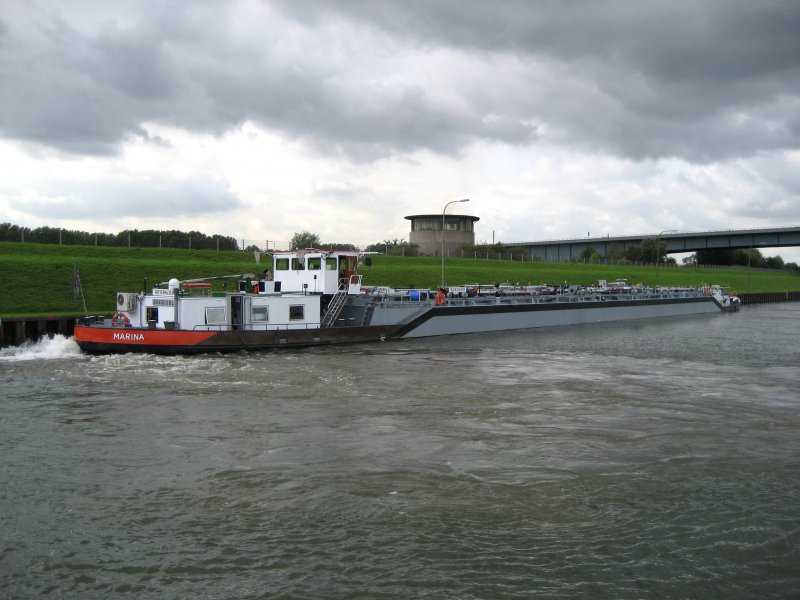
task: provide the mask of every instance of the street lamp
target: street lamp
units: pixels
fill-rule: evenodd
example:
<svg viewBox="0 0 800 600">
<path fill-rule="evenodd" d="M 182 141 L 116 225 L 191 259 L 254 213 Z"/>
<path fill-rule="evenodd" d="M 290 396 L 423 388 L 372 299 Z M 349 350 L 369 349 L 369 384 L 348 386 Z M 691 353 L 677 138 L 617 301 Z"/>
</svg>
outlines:
<svg viewBox="0 0 800 600">
<path fill-rule="evenodd" d="M 468 202 L 470 199 L 462 199 L 458 200 L 451 201 L 445 204 L 442 215 L 442 239 L 441 244 L 442 248 L 441 259 L 441 287 L 444 288 L 445 286 L 445 215 L 447 208 L 450 204 Z"/>
<path fill-rule="evenodd" d="M 662 234 L 667 233 L 676 233 L 677 230 L 672 229 L 670 230 L 664 230 L 659 233 L 656 237 L 656 281 L 655 292 L 658 293 L 659 279 L 660 252 L 660 239 Z"/>
</svg>

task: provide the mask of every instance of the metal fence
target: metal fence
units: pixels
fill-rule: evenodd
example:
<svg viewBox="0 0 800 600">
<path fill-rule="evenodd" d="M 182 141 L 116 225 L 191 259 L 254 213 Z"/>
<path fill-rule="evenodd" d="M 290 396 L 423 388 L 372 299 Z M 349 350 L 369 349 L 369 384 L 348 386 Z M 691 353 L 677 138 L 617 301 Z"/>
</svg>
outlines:
<svg viewBox="0 0 800 600">
<path fill-rule="evenodd" d="M 173 231 L 125 231 L 118 234 L 94 233 L 53 228 L 40 228 L 34 229 L 13 227 L 0 229 L 0 240 L 4 242 L 113 247 L 163 248 L 217 250 L 238 250 L 235 238 L 217 235 L 210 236 L 197 232 L 188 233 Z"/>
</svg>

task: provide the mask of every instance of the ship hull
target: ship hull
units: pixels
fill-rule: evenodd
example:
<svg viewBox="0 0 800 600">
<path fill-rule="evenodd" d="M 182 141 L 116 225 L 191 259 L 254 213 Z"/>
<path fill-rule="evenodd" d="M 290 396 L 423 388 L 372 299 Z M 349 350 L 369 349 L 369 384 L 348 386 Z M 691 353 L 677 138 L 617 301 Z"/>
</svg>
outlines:
<svg viewBox="0 0 800 600">
<path fill-rule="evenodd" d="M 167 330 L 111 326 L 107 321 L 103 324 L 76 325 L 74 336 L 81 350 L 93 353 L 117 353 L 140 352 L 159 354 L 187 354 L 265 350 L 269 349 L 378 341 L 403 338 L 429 337 L 618 321 L 686 316 L 721 312 L 723 308 L 714 297 L 699 297 L 637 300 L 563 301 L 520 303 L 512 299 L 497 298 L 494 302 L 472 304 L 464 302 L 441 306 L 421 305 L 415 310 L 403 312 L 377 304 L 373 309 L 371 322 L 380 324 L 297 329 L 255 330 L 239 329 L 212 331 Z"/>
<path fill-rule="evenodd" d="M 299 347 L 377 341 L 390 337 L 396 327 L 344 327 L 325 329 L 308 329 L 257 331 L 248 330 L 214 331 L 168 331 L 139 328 L 118 329 L 101 325 L 75 325 L 74 338 L 81 349 L 87 352 L 101 354 L 118 353 L 187 354 L 216 353 L 227 353 L 245 351 L 256 351 L 280 348 Z"/>
<path fill-rule="evenodd" d="M 500 303 L 483 306 L 443 306 L 413 319 L 396 332 L 396 337 L 422 337 L 560 326 L 642 319 L 651 319 L 717 313 L 722 309 L 712 297 L 695 297 L 654 300 L 644 300 L 573 302 L 554 302 L 531 304 Z"/>
</svg>

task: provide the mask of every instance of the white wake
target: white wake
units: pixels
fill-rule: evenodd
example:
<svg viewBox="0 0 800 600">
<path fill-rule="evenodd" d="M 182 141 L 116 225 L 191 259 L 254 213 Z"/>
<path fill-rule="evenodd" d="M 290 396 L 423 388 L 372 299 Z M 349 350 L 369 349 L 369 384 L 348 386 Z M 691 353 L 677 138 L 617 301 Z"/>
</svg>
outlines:
<svg viewBox="0 0 800 600">
<path fill-rule="evenodd" d="M 73 338 L 58 334 L 51 337 L 44 337 L 35 342 L 27 342 L 20 346 L 8 347 L 0 349 L 0 361 L 14 362 L 19 361 L 66 359 L 78 358 L 84 355 Z"/>
</svg>

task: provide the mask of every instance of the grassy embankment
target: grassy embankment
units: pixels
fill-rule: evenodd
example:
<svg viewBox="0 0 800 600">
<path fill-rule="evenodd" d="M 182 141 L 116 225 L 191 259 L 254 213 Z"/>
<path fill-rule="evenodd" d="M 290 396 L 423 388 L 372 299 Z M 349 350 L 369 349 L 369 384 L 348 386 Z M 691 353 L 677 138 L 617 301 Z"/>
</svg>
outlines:
<svg viewBox="0 0 800 600">
<path fill-rule="evenodd" d="M 141 291 L 146 276 L 149 288 L 172 277 L 190 279 L 262 271 L 266 265 L 264 260 L 257 266 L 252 253 L 246 252 L 69 246 L 9 243 L 0 243 L 0 317 L 72 314 L 82 314 L 82 302 L 72 299 L 72 264 L 77 261 L 88 311 L 93 314 L 106 313 L 114 309 L 116 291 Z M 552 283 L 589 284 L 601 279 L 627 278 L 631 283 L 655 284 L 656 268 L 625 265 L 595 265 L 452 258 L 446 262 L 447 281 L 451 283 Z M 681 285 L 718 284 L 737 292 L 800 290 L 800 273 L 735 269 L 697 269 L 660 267 L 659 282 L 662 286 Z M 441 259 L 433 257 L 388 257 L 372 256 L 372 266 L 362 269 L 364 285 L 387 285 L 395 287 L 437 287 L 441 272 Z M 222 283 L 215 281 L 215 288 L 222 289 Z"/>
</svg>

